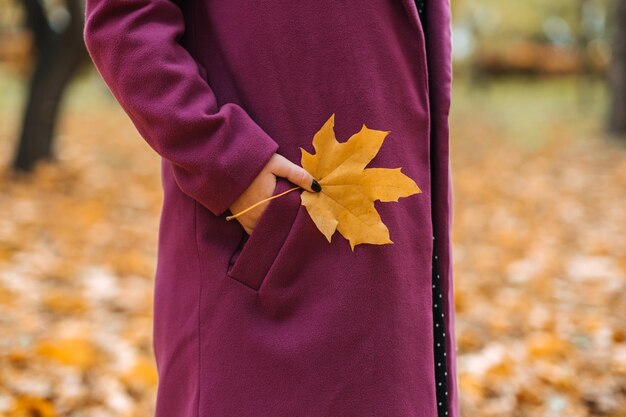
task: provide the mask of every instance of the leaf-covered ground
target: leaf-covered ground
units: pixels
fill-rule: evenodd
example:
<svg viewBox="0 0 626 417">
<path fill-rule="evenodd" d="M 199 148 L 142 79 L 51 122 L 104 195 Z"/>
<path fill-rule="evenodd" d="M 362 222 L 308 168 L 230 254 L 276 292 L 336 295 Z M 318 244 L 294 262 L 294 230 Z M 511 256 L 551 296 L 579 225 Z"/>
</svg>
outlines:
<svg viewBox="0 0 626 417">
<path fill-rule="evenodd" d="M 457 94 L 461 103 L 454 115 L 453 169 L 455 193 L 454 231 L 455 281 L 458 321 L 459 379 L 464 416 L 626 416 L 626 408 L 626 147 L 597 135 L 600 97 L 594 99 L 593 91 L 584 91 L 582 104 L 577 103 L 574 89 L 558 84 L 549 86 L 504 84 L 486 92 L 461 89 Z"/>
<path fill-rule="evenodd" d="M 457 81 L 452 116 L 452 163 L 454 187 L 454 248 L 459 382 L 464 417 L 517 416 L 626 416 L 626 247 L 626 149 L 598 133 L 604 95 L 596 85 L 577 98 L 577 84 L 567 80 L 556 82 L 500 82 L 479 90 Z M 0 178 L 0 416 L 144 417 L 152 414 L 157 381 L 151 348 L 152 281 L 156 259 L 157 228 L 161 199 L 158 156 L 142 141 L 124 114 L 93 75 L 73 86 L 59 130 L 57 148 L 60 164 L 43 164 L 31 178 L 15 178 L 5 173 Z M 0 165 L 7 166 L 18 127 L 23 88 L 14 78 L 0 75 Z"/>
</svg>

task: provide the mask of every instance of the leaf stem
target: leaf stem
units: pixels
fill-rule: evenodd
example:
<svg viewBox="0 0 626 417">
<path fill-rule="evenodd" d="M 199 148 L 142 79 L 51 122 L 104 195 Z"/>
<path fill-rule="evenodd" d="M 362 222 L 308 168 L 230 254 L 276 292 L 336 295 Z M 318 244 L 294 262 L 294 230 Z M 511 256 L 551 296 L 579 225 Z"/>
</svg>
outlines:
<svg viewBox="0 0 626 417">
<path fill-rule="evenodd" d="M 257 206 L 262 203 L 281 196 L 287 193 L 302 187 L 298 186 L 296 186 L 279 194 L 269 197 L 258 202 L 249 207 L 242 211 L 236 214 L 225 217 L 227 221 L 231 220 L 243 214 Z"/>
</svg>

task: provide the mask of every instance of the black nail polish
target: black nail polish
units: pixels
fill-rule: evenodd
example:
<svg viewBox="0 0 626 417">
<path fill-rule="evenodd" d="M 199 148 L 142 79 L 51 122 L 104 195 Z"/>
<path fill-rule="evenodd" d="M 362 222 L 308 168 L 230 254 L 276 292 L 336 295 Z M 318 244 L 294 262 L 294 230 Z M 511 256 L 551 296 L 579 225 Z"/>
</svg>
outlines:
<svg viewBox="0 0 626 417">
<path fill-rule="evenodd" d="M 319 192 L 321 191 L 321 187 L 319 183 L 314 179 L 312 181 L 311 187 L 315 192 Z"/>
</svg>

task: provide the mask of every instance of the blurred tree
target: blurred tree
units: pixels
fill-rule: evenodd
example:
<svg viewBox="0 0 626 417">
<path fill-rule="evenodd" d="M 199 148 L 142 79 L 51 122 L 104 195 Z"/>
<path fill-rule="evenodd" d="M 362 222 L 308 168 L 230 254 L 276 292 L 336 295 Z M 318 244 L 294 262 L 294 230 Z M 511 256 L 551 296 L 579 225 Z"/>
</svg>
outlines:
<svg viewBox="0 0 626 417">
<path fill-rule="evenodd" d="M 612 57 L 609 73 L 609 77 L 611 96 L 608 128 L 610 132 L 619 135 L 626 135 L 626 0 L 616 0 L 614 15 L 614 19 Z"/>
<path fill-rule="evenodd" d="M 55 127 L 62 97 L 67 86 L 82 63 L 87 61 L 88 56 L 82 37 L 84 10 L 81 0 L 65 0 L 64 4 L 57 3 L 48 10 L 41 0 L 22 0 L 26 15 L 26 23 L 32 32 L 35 49 L 35 62 L 29 86 L 29 94 L 23 117 L 21 134 L 16 155 L 13 164 L 15 170 L 30 171 L 40 159 L 53 159 L 52 147 Z"/>
</svg>

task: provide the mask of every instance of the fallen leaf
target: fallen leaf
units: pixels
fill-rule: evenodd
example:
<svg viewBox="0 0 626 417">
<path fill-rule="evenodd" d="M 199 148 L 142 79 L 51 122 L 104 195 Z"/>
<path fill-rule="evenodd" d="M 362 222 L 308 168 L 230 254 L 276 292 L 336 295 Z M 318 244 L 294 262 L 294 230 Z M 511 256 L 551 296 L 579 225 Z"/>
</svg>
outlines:
<svg viewBox="0 0 626 417">
<path fill-rule="evenodd" d="M 364 124 L 359 132 L 355 133 L 346 141 L 341 143 L 337 141 L 333 130 L 335 113 L 328 120 L 313 137 L 314 155 L 301 148 L 302 155 L 301 164 L 319 183 L 323 189 L 318 193 L 307 192 L 301 194 L 301 199 L 315 225 L 330 242 L 336 229 L 349 241 L 352 251 L 357 244 L 367 243 L 374 244 L 384 244 L 393 243 L 389 235 L 389 230 L 382 221 L 374 205 L 376 199 L 384 202 L 397 201 L 399 197 L 405 197 L 422 192 L 412 179 L 400 172 L 400 168 L 365 168 L 378 152 L 389 131 L 385 131 L 370 129 Z"/>
<path fill-rule="evenodd" d="M 30 395 L 21 395 L 14 399 L 14 403 L 9 415 L 9 417 L 27 417 L 31 416 L 48 417 L 53 417 L 57 415 L 55 411 L 54 406 L 48 399 L 40 398 Z"/>
<path fill-rule="evenodd" d="M 63 338 L 65 339 L 49 340 L 42 341 L 37 347 L 37 353 L 41 356 L 65 365 L 72 366 L 82 369 L 90 368 L 96 364 L 98 353 L 91 340 L 80 338 Z"/>
</svg>

